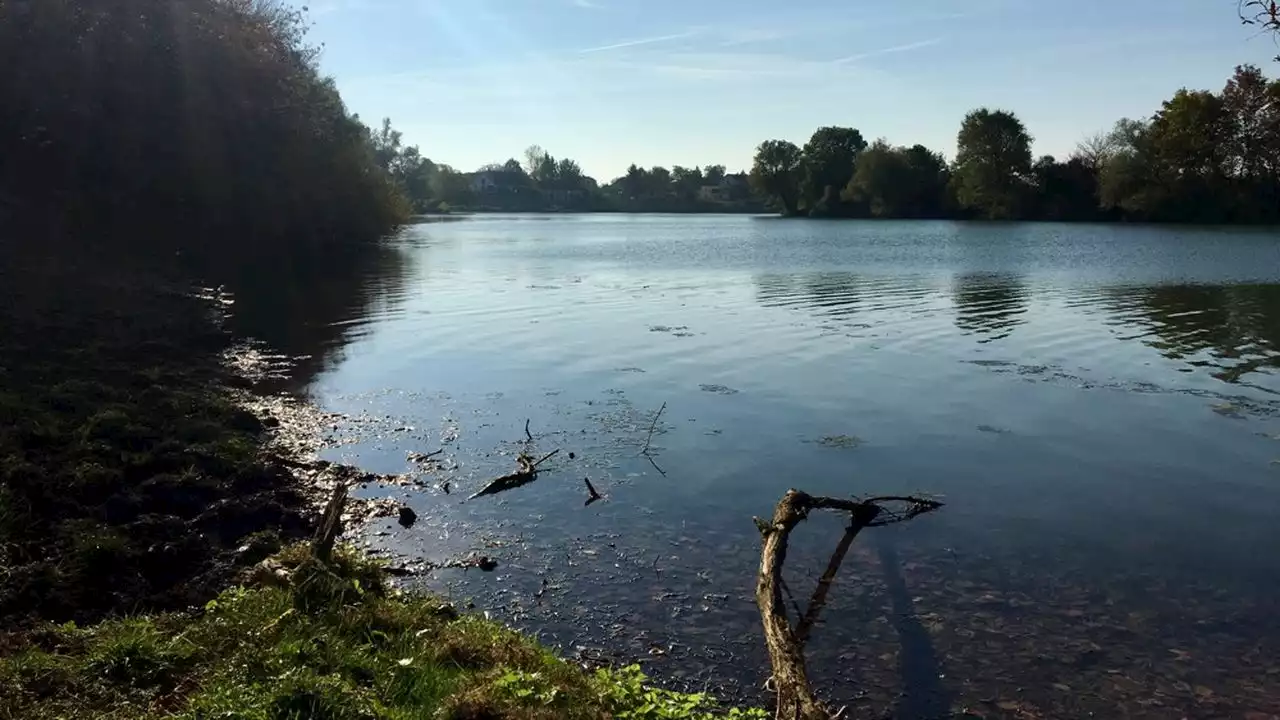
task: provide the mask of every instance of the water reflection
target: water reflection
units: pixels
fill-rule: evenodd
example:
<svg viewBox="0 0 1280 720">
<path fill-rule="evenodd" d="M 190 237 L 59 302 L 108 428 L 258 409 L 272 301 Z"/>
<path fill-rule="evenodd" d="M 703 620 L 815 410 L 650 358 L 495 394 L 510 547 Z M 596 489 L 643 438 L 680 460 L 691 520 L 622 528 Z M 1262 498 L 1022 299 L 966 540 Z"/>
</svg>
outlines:
<svg viewBox="0 0 1280 720">
<path fill-rule="evenodd" d="M 236 302 L 229 326 L 234 335 L 264 342 L 270 349 L 294 359 L 289 378 L 279 390 L 303 391 L 319 374 L 342 361 L 345 344 L 351 341 L 360 327 L 379 318 L 392 317 L 404 298 L 408 262 L 406 253 L 396 246 L 379 244 L 344 253 L 302 255 L 280 262 L 245 264 L 216 270 Z"/>
<path fill-rule="evenodd" d="M 1029 293 L 1025 284 L 1019 276 L 1006 273 L 971 272 L 956 275 L 953 281 L 952 296 L 956 314 L 955 323 L 960 330 L 984 335 L 981 344 L 1007 338 L 1017 326 L 1025 322 Z"/>
<path fill-rule="evenodd" d="M 1140 339 L 1170 359 L 1186 361 L 1192 366 L 1213 368 L 1212 376 L 1229 383 L 1238 383 L 1245 375 L 1280 367 L 1280 285 L 1211 286 L 1207 285 L 1164 285 L 1151 287 L 1122 287 L 1110 291 L 1115 317 L 1112 323 L 1131 329 L 1135 324 L 1144 329 L 1140 333 L 1125 332 L 1125 338 Z"/>
<path fill-rule="evenodd" d="M 865 288 L 857 275 L 847 272 L 819 272 L 815 273 L 769 274 L 758 275 L 755 279 L 758 300 L 765 306 L 788 307 L 800 305 L 813 310 L 816 314 L 834 317 L 846 317 L 855 313 Z"/>
</svg>

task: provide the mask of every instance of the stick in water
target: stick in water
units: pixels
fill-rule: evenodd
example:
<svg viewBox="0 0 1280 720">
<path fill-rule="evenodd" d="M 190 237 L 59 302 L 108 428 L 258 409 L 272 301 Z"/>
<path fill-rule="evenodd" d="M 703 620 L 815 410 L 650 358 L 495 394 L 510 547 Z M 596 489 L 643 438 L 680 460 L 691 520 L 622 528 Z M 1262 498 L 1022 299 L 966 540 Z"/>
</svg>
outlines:
<svg viewBox="0 0 1280 720">
<path fill-rule="evenodd" d="M 664 402 L 654 417 L 650 427 L 648 433 L 642 454 L 647 454 L 650 448 L 651 440 L 658 422 L 666 406 L 666 402 Z"/>
</svg>

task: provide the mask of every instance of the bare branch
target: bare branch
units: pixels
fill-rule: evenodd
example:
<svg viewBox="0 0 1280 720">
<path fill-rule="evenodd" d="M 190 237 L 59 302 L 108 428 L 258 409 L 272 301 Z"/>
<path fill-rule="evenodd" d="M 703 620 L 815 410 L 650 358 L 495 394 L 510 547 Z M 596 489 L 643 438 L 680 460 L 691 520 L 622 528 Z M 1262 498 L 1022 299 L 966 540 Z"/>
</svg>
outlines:
<svg viewBox="0 0 1280 720">
<path fill-rule="evenodd" d="M 657 424 L 666 406 L 666 402 L 664 402 L 657 413 L 655 415 L 649 429 L 644 447 L 641 452 L 643 454 L 647 454 L 650 448 L 651 441 Z"/>
<path fill-rule="evenodd" d="M 804 655 L 804 645 L 817 622 L 836 574 L 854 539 L 863 529 L 904 522 L 943 506 L 939 501 L 913 496 L 883 496 L 860 500 L 815 496 L 793 489 L 787 492 L 776 506 L 771 522 L 758 521 L 763 539 L 756 597 L 773 670 L 773 679 L 778 695 L 778 718 L 793 718 L 797 720 L 830 720 L 833 716 L 816 697 L 808 681 Z M 814 592 L 807 611 L 800 616 L 794 629 L 788 619 L 783 593 L 788 594 L 782 572 L 787 552 L 790 532 L 814 510 L 850 512 L 850 522 Z"/>
</svg>

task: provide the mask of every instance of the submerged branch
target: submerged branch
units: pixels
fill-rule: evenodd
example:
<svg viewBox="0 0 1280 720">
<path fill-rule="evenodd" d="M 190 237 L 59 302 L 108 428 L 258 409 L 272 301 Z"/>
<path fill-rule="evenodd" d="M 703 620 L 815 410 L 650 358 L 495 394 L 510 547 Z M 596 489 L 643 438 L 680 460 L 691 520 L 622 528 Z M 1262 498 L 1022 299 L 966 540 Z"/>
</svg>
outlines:
<svg viewBox="0 0 1280 720">
<path fill-rule="evenodd" d="M 943 506 L 939 501 L 918 497 L 888 496 L 859 500 L 813 496 L 792 488 L 779 501 L 770 522 L 757 520 L 763 539 L 756 597 L 773 671 L 772 677 L 777 693 L 777 718 L 789 720 L 830 720 L 833 716 L 816 697 L 808 680 L 804 654 L 804 646 L 819 618 L 836 575 L 854 539 L 864 529 L 903 522 Z M 811 511 L 824 509 L 850 513 L 850 522 L 813 594 L 808 607 L 793 628 L 788 618 L 783 595 L 787 591 L 783 574 L 790 533 Z"/>
</svg>

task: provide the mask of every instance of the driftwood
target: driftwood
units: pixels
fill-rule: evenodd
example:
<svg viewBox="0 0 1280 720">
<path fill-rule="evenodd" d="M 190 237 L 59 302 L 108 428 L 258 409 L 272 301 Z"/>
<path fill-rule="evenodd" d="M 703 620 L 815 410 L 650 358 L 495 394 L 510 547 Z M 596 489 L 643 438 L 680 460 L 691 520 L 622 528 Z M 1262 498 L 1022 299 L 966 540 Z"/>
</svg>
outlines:
<svg viewBox="0 0 1280 720">
<path fill-rule="evenodd" d="M 941 507 L 942 503 L 925 498 L 890 496 L 858 500 L 813 496 L 792 488 L 779 501 L 770 522 L 755 519 L 763 539 L 756 597 L 773 671 L 772 681 L 777 693 L 776 720 L 831 720 L 835 716 L 817 699 L 808 680 L 803 649 L 818 620 L 835 577 L 854 539 L 863 529 L 903 522 Z M 802 614 L 796 604 L 798 618 L 795 627 L 789 620 L 783 594 L 786 588 L 783 573 L 790 533 L 813 510 L 830 510 L 849 513 L 850 522 L 812 596 L 807 609 Z"/>
<path fill-rule="evenodd" d="M 584 506 L 589 506 L 599 500 L 603 499 L 603 495 L 599 493 L 588 478 L 584 478 L 584 482 L 589 493 L 589 497 L 585 502 Z"/>
<path fill-rule="evenodd" d="M 544 462 L 559 453 L 559 448 L 536 460 L 522 453 L 517 457 L 518 468 L 515 472 L 493 479 L 480 490 L 466 499 L 471 500 L 484 496 L 495 494 L 520 487 L 537 479 L 538 467 Z"/>
</svg>

